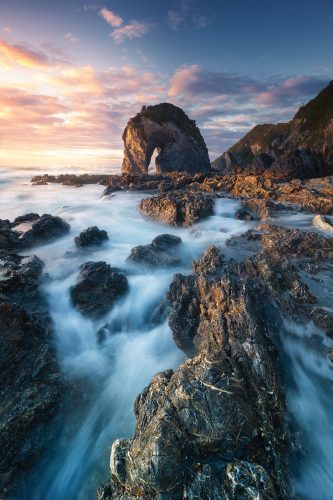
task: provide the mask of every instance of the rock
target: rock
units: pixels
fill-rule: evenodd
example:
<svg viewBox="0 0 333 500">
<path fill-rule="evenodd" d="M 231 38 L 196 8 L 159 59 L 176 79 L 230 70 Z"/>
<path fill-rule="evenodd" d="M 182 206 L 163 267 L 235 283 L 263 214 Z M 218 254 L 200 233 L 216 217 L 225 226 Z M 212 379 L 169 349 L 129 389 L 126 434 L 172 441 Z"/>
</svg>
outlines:
<svg viewBox="0 0 333 500">
<path fill-rule="evenodd" d="M 333 317 L 321 308 L 299 273 L 304 264 L 329 262 L 332 257 L 333 239 L 323 237 L 314 232 L 287 229 L 275 226 L 262 225 L 261 238 L 256 238 L 257 248 L 254 255 L 239 262 L 225 261 L 218 247 L 210 246 L 201 258 L 193 264 L 193 276 L 175 275 L 167 296 L 171 310 L 169 322 L 176 344 L 193 358 L 186 361 L 174 372 L 170 370 L 157 374 L 137 398 L 134 407 L 136 418 L 136 431 L 133 438 L 117 440 L 111 447 L 111 491 L 114 498 L 194 498 L 291 498 L 288 468 L 288 457 L 293 443 L 287 425 L 285 403 L 279 374 L 281 370 L 278 350 L 280 329 L 283 318 L 303 318 L 305 323 L 311 320 L 321 328 L 332 331 Z"/>
<path fill-rule="evenodd" d="M 245 221 L 249 221 L 253 220 L 253 216 L 247 211 L 243 209 L 240 209 L 236 212 L 235 217 L 236 219 Z"/>
<path fill-rule="evenodd" d="M 333 230 L 333 226 L 327 217 L 319 216 L 321 215 L 317 215 L 312 219 L 313 224 L 323 230 L 332 232 Z"/>
<path fill-rule="evenodd" d="M 84 315 L 93 318 L 99 318 L 109 311 L 117 299 L 122 297 L 128 291 L 128 282 L 126 277 L 122 273 L 105 262 L 86 262 L 81 268 L 78 283 L 72 287 L 70 291 L 72 300 L 75 307 Z"/>
<path fill-rule="evenodd" d="M 202 257 L 192 263 L 192 268 L 193 274 L 198 275 L 202 274 L 207 275 L 215 275 L 221 271 L 223 267 L 223 255 L 220 249 L 214 245 L 210 245 L 206 250 Z"/>
<path fill-rule="evenodd" d="M 158 249 L 161 250 L 167 250 L 175 247 L 179 245 L 182 241 L 180 237 L 173 235 L 167 234 L 163 234 L 156 237 L 152 240 L 152 245 Z"/>
<path fill-rule="evenodd" d="M 70 225 L 59 217 L 45 214 L 40 217 L 36 214 L 28 214 L 16 218 L 12 224 L 7 220 L 0 220 L 0 249 L 9 250 L 16 250 L 25 249 L 37 244 L 45 243 L 53 239 L 64 235 L 68 233 L 70 229 Z M 15 227 L 22 223 L 33 221 L 31 228 L 24 232 L 13 230 L 12 227 Z"/>
<path fill-rule="evenodd" d="M 172 225 L 183 226 L 189 226 L 197 222 L 202 218 L 207 217 L 214 214 L 214 199 L 211 195 L 195 194 L 178 191 L 174 191 L 144 199 L 140 203 L 140 209 L 143 214 L 155 220 Z"/>
<path fill-rule="evenodd" d="M 13 228 L 14 227 L 22 223 L 31 222 L 33 222 L 39 219 L 40 218 L 39 214 L 35 213 L 27 213 L 29 214 L 24 214 L 26 215 L 16 217 L 12 224 Z"/>
<path fill-rule="evenodd" d="M 42 300 L 39 289 L 39 279 L 41 276 L 44 264 L 37 256 L 25 257 L 21 257 L 14 254 L 9 254 L 8 252 L 0 251 L 0 258 L 3 263 L 0 269 L 0 294 L 2 301 L 14 302 L 34 310 L 35 304 L 41 305 Z"/>
<path fill-rule="evenodd" d="M 37 185 L 46 185 L 49 183 L 60 183 L 64 185 L 73 186 L 83 185 L 88 184 L 96 184 L 105 182 L 109 176 L 102 174 L 92 174 L 94 175 L 86 174 L 77 175 L 73 174 L 67 174 L 53 175 L 45 174 L 43 175 L 36 176 L 31 179 L 31 182 Z"/>
<path fill-rule="evenodd" d="M 42 457 L 47 448 L 58 445 L 59 429 L 68 424 L 68 413 L 70 399 L 74 400 L 74 389 L 64 381 L 58 364 L 52 337 L 53 325 L 46 306 L 46 300 L 40 290 L 39 284 L 44 264 L 37 256 L 24 257 L 1 250 L 0 255 L 0 492 L 7 492 L 7 498 L 21 498 L 32 468 Z"/>
<path fill-rule="evenodd" d="M 109 239 L 106 230 L 101 230 L 96 226 L 92 226 L 94 227 L 89 227 L 85 230 L 81 232 L 78 236 L 74 238 L 75 244 L 80 247 L 83 247 L 101 245 L 105 241 Z"/>
<path fill-rule="evenodd" d="M 49 341 L 50 331 L 40 319 L 16 304 L 6 303 L 0 303 L 0 399 L 1 403 L 0 418 L 0 483 L 2 493 L 5 488 L 10 489 L 13 482 L 17 481 L 24 471 L 28 470 L 45 449 L 54 440 L 52 421 L 59 411 L 63 393 L 66 389 L 56 358 L 54 350 Z"/>
<path fill-rule="evenodd" d="M 156 173 L 163 173 L 173 171 L 185 171 L 189 173 L 206 172 L 210 171 L 210 163 L 206 146 L 199 130 L 194 121 L 189 119 L 181 109 L 171 104 L 163 103 L 153 106 L 144 106 L 136 116 L 130 119 L 123 134 L 124 146 L 124 156 L 122 168 L 122 172 L 126 174 L 143 175 L 148 173 L 149 163 L 156 147 L 158 154 L 156 158 Z"/>
<path fill-rule="evenodd" d="M 70 225 L 61 218 L 57 216 L 53 216 L 48 214 L 44 214 L 32 224 L 32 227 L 21 236 L 21 247 L 28 247 L 46 242 L 64 235 L 70 231 Z"/>
<path fill-rule="evenodd" d="M 14 248 L 18 248 L 20 245 L 19 236 L 20 238 L 20 233 L 17 232 L 12 230 L 12 228 L 11 224 L 9 220 L 4 220 L 0 219 L 0 250 L 8 250 Z"/>
<path fill-rule="evenodd" d="M 167 234 L 163 234 L 156 237 L 151 244 L 138 246 L 133 248 L 130 255 L 127 260 L 132 263 L 144 265 L 150 267 L 170 267 L 179 265 L 181 261 L 177 248 L 182 241 L 179 237 Z"/>
</svg>

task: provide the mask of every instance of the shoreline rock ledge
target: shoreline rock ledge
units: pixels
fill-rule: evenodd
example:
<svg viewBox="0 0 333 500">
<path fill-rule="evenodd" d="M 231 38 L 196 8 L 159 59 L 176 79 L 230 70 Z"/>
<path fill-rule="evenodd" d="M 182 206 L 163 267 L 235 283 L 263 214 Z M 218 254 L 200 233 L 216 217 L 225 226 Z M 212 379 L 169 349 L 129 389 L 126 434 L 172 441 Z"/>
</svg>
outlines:
<svg viewBox="0 0 333 500">
<path fill-rule="evenodd" d="M 185 171 L 189 173 L 209 172 L 211 168 L 206 144 L 194 120 L 190 119 L 182 109 L 168 103 L 163 103 L 151 106 L 143 106 L 140 112 L 134 117 L 129 120 L 123 134 L 124 148 L 124 157 L 122 167 L 122 174 L 147 175 L 151 159 L 156 148 L 158 154 L 155 161 L 157 174 L 175 171 Z"/>
</svg>

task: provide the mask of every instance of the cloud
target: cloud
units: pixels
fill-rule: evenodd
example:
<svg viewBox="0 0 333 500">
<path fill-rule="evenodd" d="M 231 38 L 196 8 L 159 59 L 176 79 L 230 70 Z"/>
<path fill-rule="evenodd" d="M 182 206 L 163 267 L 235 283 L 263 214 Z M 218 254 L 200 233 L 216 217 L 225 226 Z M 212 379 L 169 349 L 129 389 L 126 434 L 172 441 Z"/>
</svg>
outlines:
<svg viewBox="0 0 333 500">
<path fill-rule="evenodd" d="M 212 71 L 203 69 L 198 65 L 192 65 L 190 66 L 185 66 L 177 70 L 171 81 L 171 85 L 169 91 L 169 96 L 173 97 L 180 95 L 185 95 L 194 97 L 200 95 L 223 95 L 244 94 L 251 95 L 265 90 L 267 87 L 260 82 L 246 77 L 233 74 Z"/>
<path fill-rule="evenodd" d="M 45 53 L 37 51 L 30 49 L 25 46 L 21 45 L 14 45 L 10 44 L 3 40 L 0 40 L 0 65 L 10 67 L 15 64 L 28 68 L 45 69 L 50 67 L 52 63 L 49 58 Z"/>
<path fill-rule="evenodd" d="M 184 21 L 184 16 L 180 11 L 174 10 L 169 10 L 167 14 L 168 18 L 168 23 L 171 29 L 176 31 L 181 25 Z"/>
<path fill-rule="evenodd" d="M 1 31 L 8 33 L 11 33 L 12 31 L 12 29 L 8 26 L 3 26 L 2 28 L 1 26 Z"/>
<path fill-rule="evenodd" d="M 121 27 L 114 30 L 110 35 L 114 40 L 117 44 L 121 44 L 127 39 L 131 39 L 140 37 L 146 34 L 150 30 L 151 24 L 146 22 L 141 21 L 130 21 L 129 23 Z"/>
<path fill-rule="evenodd" d="M 99 12 L 99 13 L 108 24 L 115 28 L 119 28 L 123 23 L 123 19 L 116 14 L 112 11 L 104 7 Z"/>
<path fill-rule="evenodd" d="M 79 38 L 78 38 L 70 32 L 69 32 L 65 34 L 64 37 L 68 42 L 73 43 L 77 43 L 79 42 Z"/>
<path fill-rule="evenodd" d="M 178 31 L 182 25 L 188 28 L 201 29 L 205 28 L 209 25 L 209 21 L 207 17 L 203 15 L 200 10 L 195 5 L 195 0 L 180 0 L 179 6 L 171 8 L 167 13 L 167 18 L 169 27 L 174 31 Z"/>
<path fill-rule="evenodd" d="M 183 66 L 177 69 L 173 75 L 163 75 L 155 71 L 145 71 L 139 61 L 139 68 L 132 65 L 110 67 L 100 72 L 92 65 L 54 64 L 57 54 L 48 51 L 42 52 L 18 45 L 0 42 L 0 60 L 26 67 L 26 72 L 16 72 L 11 73 L 10 84 L 0 80 L 0 108 L 1 152 L 6 151 L 6 162 L 10 154 L 14 165 L 19 163 L 18 152 L 32 164 L 36 161 L 50 165 L 60 159 L 70 158 L 71 164 L 89 164 L 94 151 L 99 165 L 108 165 L 113 161 L 120 167 L 122 144 L 121 136 L 126 123 L 142 106 L 167 101 L 183 108 L 190 117 L 196 119 L 201 130 L 213 159 L 234 143 L 255 124 L 290 120 L 299 105 L 315 95 L 328 81 L 319 77 L 296 76 L 256 78 L 243 75 L 215 71 L 196 65 Z M 35 71 L 45 67 L 47 71 Z"/>
</svg>

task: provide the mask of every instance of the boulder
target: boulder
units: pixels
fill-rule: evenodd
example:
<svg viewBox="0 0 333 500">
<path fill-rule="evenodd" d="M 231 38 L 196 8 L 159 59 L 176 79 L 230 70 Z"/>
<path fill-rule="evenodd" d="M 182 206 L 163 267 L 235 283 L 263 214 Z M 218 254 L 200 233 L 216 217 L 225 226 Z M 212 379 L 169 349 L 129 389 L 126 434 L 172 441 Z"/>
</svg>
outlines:
<svg viewBox="0 0 333 500">
<path fill-rule="evenodd" d="M 141 200 L 140 205 L 140 209 L 143 214 L 155 220 L 172 225 L 181 226 L 189 226 L 208 216 L 213 215 L 214 211 L 214 198 L 210 195 L 205 195 L 201 193 L 194 193 L 179 191 L 173 191 L 162 194 Z"/>
<path fill-rule="evenodd" d="M 75 307 L 84 315 L 95 319 L 101 317 L 109 311 L 117 299 L 122 297 L 128 291 L 128 281 L 124 274 L 117 269 L 113 268 L 105 262 L 87 262 L 81 266 L 78 284 L 72 286 L 70 291 L 72 300 Z"/>
<path fill-rule="evenodd" d="M 142 111 L 130 119 L 123 134 L 124 148 L 124 156 L 122 168 L 122 173 L 126 174 L 141 175 L 147 174 L 151 158 L 155 149 L 157 149 L 156 166 L 157 173 L 177 171 L 187 172 L 192 174 L 198 172 L 207 172 L 211 169 L 207 148 L 199 130 L 194 121 L 189 119 L 182 109 L 168 103 L 163 103 L 152 106 L 143 106 Z"/>
<path fill-rule="evenodd" d="M 34 222 L 33 221 L 32 227 L 21 236 L 21 243 L 22 247 L 30 247 L 30 246 L 47 242 L 64 235 L 70 231 L 70 225 L 61 218 L 57 216 L 53 216 L 48 214 L 44 214 Z"/>
<path fill-rule="evenodd" d="M 74 238 L 75 244 L 79 247 L 95 246 L 100 245 L 105 241 L 109 239 L 106 230 L 101 230 L 96 226 L 92 226 L 81 232 L 78 236 Z"/>
<path fill-rule="evenodd" d="M 155 237 L 151 244 L 138 246 L 133 248 L 130 255 L 127 260 L 133 263 L 143 265 L 150 267 L 170 267 L 179 265 L 181 261 L 177 248 L 182 241 L 181 238 L 173 235 L 165 234 Z"/>
</svg>

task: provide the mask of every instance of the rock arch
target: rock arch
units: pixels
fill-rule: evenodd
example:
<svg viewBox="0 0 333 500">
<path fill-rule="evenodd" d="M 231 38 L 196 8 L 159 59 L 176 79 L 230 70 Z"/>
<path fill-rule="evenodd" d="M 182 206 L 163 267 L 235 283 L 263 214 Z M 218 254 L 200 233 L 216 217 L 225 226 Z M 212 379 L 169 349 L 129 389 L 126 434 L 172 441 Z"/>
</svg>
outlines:
<svg viewBox="0 0 333 500">
<path fill-rule="evenodd" d="M 154 106 L 143 106 L 141 112 L 129 120 L 123 134 L 124 148 L 124 157 L 122 167 L 122 173 L 137 175 L 144 175 L 148 173 L 148 169 L 154 150 L 157 149 L 158 154 L 156 158 L 156 173 L 162 173 L 174 171 L 185 171 L 191 173 L 210 171 L 210 164 L 207 147 L 196 123 L 187 116 L 182 109 L 168 103 L 162 103 Z"/>
</svg>

